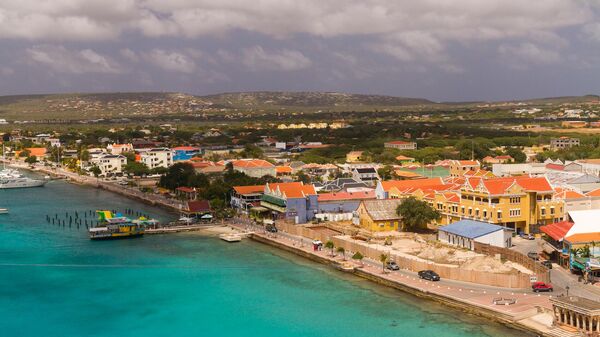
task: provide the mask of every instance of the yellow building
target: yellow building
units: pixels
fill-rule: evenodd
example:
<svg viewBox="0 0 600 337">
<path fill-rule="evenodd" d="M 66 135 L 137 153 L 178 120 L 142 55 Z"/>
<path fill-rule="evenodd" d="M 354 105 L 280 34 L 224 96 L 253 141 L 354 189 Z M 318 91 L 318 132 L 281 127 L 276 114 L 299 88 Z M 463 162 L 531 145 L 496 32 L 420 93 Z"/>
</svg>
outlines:
<svg viewBox="0 0 600 337">
<path fill-rule="evenodd" d="M 388 231 L 399 230 L 402 228 L 400 216 L 397 214 L 396 210 L 402 201 L 399 199 L 383 199 L 381 200 L 363 200 L 357 209 L 354 213 L 353 224 L 374 232 L 381 231 Z"/>
<path fill-rule="evenodd" d="M 471 171 L 478 171 L 481 167 L 480 162 L 475 160 L 451 160 L 449 163 L 449 175 L 452 177 L 458 177 L 463 176 L 466 172 Z"/>
<path fill-rule="evenodd" d="M 346 162 L 349 163 L 353 163 L 360 162 L 362 161 L 363 151 L 351 151 L 347 153 L 346 158 Z"/>
</svg>

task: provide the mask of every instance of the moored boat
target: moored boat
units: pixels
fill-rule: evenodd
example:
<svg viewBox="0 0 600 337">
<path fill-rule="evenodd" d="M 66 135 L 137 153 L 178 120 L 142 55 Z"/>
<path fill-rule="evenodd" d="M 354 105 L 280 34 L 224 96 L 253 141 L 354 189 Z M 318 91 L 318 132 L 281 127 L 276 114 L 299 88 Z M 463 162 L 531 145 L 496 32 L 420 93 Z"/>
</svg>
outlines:
<svg viewBox="0 0 600 337">
<path fill-rule="evenodd" d="M 232 233 L 230 234 L 222 234 L 218 236 L 223 240 L 227 242 L 239 242 L 242 240 L 242 236 L 238 234 Z"/>
<path fill-rule="evenodd" d="M 104 240 L 109 239 L 130 238 L 143 236 L 145 229 L 144 223 L 139 221 L 131 220 L 128 218 L 121 216 L 115 216 L 111 211 L 97 211 L 101 223 L 99 226 L 93 227 L 88 230 L 89 236 L 91 240 Z"/>
<path fill-rule="evenodd" d="M 0 214 L 8 214 L 9 212 L 8 208 L 0 208 Z"/>
</svg>

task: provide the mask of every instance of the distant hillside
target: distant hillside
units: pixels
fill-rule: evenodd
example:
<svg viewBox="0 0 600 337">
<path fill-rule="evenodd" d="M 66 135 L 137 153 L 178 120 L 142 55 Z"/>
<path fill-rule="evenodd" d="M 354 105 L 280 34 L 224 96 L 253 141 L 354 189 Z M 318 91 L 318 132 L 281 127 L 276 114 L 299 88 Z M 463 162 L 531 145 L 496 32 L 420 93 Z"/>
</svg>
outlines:
<svg viewBox="0 0 600 337">
<path fill-rule="evenodd" d="M 327 92 L 241 92 L 239 93 L 227 93 L 198 97 L 204 100 L 210 101 L 216 104 L 238 108 L 267 107 L 296 107 L 300 108 L 304 107 L 308 108 L 315 107 L 349 107 L 372 106 L 405 106 L 414 105 L 433 104 L 435 103 L 426 99 L 376 95 L 354 94 Z"/>
</svg>

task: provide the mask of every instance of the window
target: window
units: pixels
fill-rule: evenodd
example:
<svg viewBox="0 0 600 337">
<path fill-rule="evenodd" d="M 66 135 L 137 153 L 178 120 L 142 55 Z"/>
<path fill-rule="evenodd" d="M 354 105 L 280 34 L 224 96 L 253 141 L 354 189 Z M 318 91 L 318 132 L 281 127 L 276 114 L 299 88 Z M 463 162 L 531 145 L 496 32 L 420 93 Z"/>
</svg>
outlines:
<svg viewBox="0 0 600 337">
<path fill-rule="evenodd" d="M 487 218 L 487 210 L 484 210 L 483 213 L 483 218 Z"/>
<path fill-rule="evenodd" d="M 497 213 L 497 218 L 500 219 L 502 218 L 502 213 L 503 212 L 499 211 Z"/>
<path fill-rule="evenodd" d="M 463 206 L 461 206 L 461 213 L 464 214 L 465 214 L 465 207 Z"/>
<path fill-rule="evenodd" d="M 543 206 L 540 210 L 540 212 L 542 216 L 546 215 L 546 208 L 544 207 Z"/>
<path fill-rule="evenodd" d="M 555 208 L 554 207 L 550 207 L 550 214 L 554 215 L 555 213 Z"/>
<path fill-rule="evenodd" d="M 510 203 L 512 204 L 516 204 L 520 203 L 521 200 L 520 199 L 522 198 L 518 197 L 511 197 L 510 199 Z"/>
<path fill-rule="evenodd" d="M 511 209 L 509 212 L 509 216 L 512 217 L 517 217 L 521 215 L 521 210 L 519 209 Z"/>
<path fill-rule="evenodd" d="M 476 209 L 475 212 L 475 216 L 478 217 L 480 212 L 479 209 Z"/>
<path fill-rule="evenodd" d="M 468 214 L 471 215 L 472 215 L 473 211 L 472 208 L 469 208 L 468 210 Z"/>
</svg>

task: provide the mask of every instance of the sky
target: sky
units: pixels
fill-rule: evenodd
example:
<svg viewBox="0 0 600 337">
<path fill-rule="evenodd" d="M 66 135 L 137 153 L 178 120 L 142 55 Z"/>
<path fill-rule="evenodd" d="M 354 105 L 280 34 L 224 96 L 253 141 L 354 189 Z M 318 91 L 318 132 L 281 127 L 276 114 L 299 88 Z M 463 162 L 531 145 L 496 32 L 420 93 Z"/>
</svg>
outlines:
<svg viewBox="0 0 600 337">
<path fill-rule="evenodd" d="M 600 0 L 279 0 L 0 0 L 0 95 L 44 93 L 87 92 L 168 91 L 203 95 L 224 92 L 255 91 L 326 91 L 418 97 L 439 101 L 505 100 L 573 95 L 600 94 Z"/>
</svg>

